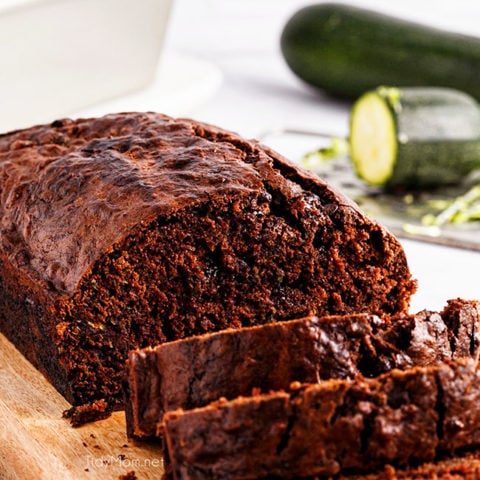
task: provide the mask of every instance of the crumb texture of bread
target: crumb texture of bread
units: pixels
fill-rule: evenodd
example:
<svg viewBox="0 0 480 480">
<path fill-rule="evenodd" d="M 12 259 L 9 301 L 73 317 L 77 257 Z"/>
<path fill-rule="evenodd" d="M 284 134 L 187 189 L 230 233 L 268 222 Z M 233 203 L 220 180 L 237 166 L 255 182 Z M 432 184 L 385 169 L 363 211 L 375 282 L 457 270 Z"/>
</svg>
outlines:
<svg viewBox="0 0 480 480">
<path fill-rule="evenodd" d="M 0 135 L 0 289 L 0 329 L 73 405 L 84 405 L 103 398 L 117 407 L 122 406 L 121 382 L 127 351 L 224 328 L 235 328 L 310 315 L 362 313 L 389 315 L 406 311 L 415 288 L 402 247 L 392 235 L 361 212 L 355 204 L 314 175 L 302 171 L 269 148 L 212 126 L 153 113 L 122 113 L 94 119 L 66 120 Z"/>
</svg>

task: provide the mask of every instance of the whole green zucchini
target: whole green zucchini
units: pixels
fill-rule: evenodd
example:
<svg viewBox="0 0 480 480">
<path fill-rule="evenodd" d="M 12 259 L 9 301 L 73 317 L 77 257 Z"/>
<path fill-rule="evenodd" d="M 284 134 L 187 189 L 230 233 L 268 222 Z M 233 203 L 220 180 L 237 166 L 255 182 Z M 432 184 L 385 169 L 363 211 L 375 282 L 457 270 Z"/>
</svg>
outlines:
<svg viewBox="0 0 480 480">
<path fill-rule="evenodd" d="M 397 88 L 393 87 L 380 87 L 362 95 L 353 105 L 350 118 L 350 155 L 358 176 L 370 184 L 392 188 L 397 187 L 431 187 L 461 182 L 473 170 L 480 168 L 480 109 L 475 99 L 464 93 L 452 89 L 428 87 Z"/>
<path fill-rule="evenodd" d="M 281 47 L 285 60 L 294 73 L 306 82 L 331 94 L 355 99 L 363 93 L 380 85 L 405 86 L 441 86 L 459 89 L 480 100 L 480 38 L 445 31 L 399 19 L 372 11 L 341 4 L 325 3 L 306 7 L 298 11 L 285 25 L 281 38 Z"/>
</svg>

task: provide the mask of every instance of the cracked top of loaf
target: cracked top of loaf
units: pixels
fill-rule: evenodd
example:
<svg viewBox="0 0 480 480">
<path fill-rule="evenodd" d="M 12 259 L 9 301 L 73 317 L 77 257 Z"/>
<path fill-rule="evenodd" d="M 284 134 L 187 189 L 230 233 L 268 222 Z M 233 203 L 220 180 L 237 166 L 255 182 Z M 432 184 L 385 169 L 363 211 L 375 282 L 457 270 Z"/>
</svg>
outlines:
<svg viewBox="0 0 480 480">
<path fill-rule="evenodd" d="M 210 201 L 222 202 L 261 191 L 265 183 L 271 184 L 292 202 L 302 198 L 304 191 L 314 191 L 326 205 L 345 208 L 345 214 L 363 218 L 355 204 L 313 175 L 302 171 L 266 147 L 215 127 L 184 119 L 174 119 L 157 113 L 118 113 L 95 119 L 59 120 L 50 124 L 0 135 L 0 241 L 1 255 L 9 261 L 11 267 L 38 281 L 53 294 L 72 295 L 83 276 L 100 256 L 112 250 L 114 244 L 160 215 L 171 216 L 186 208 Z"/>
</svg>

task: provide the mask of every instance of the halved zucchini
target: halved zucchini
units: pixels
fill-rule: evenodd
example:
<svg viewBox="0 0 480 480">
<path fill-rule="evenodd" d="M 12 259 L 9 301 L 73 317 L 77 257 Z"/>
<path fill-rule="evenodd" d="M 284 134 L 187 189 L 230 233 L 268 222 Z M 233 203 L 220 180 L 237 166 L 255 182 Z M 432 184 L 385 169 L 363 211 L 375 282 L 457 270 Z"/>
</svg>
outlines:
<svg viewBox="0 0 480 480">
<path fill-rule="evenodd" d="M 429 187 L 459 182 L 472 171 L 480 167 L 480 110 L 475 100 L 466 94 L 451 89 L 439 88 L 415 88 L 380 87 L 363 95 L 355 102 L 351 112 L 350 125 L 350 153 L 357 175 L 367 183 L 373 185 L 391 187 Z"/>
</svg>

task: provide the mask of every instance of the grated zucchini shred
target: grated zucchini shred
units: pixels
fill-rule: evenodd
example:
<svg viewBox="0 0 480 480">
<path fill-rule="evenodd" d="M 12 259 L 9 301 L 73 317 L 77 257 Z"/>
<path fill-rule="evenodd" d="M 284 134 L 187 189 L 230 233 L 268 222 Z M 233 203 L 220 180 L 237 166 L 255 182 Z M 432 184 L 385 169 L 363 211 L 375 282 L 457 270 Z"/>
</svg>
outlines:
<svg viewBox="0 0 480 480">
<path fill-rule="evenodd" d="M 464 194 L 451 201 L 449 205 L 438 214 L 434 215 L 430 214 L 426 215 L 422 218 L 422 224 L 426 226 L 440 226 L 448 224 L 461 224 L 480 220 L 480 184 L 479 184 L 472 187 Z"/>
<path fill-rule="evenodd" d="M 431 207 L 442 208 L 438 214 L 429 213 L 422 216 L 420 225 L 416 225 L 408 223 L 403 225 L 403 229 L 406 233 L 428 235 L 426 236 L 437 237 L 441 235 L 441 227 L 449 225 L 455 225 L 466 224 L 471 222 L 480 221 L 480 184 L 476 184 L 470 188 L 463 194 L 451 200 L 436 200 L 431 202 Z"/>
<path fill-rule="evenodd" d="M 302 157 L 301 166 L 306 169 L 316 171 L 328 162 L 334 159 L 348 155 L 349 151 L 349 143 L 347 139 L 338 137 L 331 137 L 329 145 L 307 153 Z"/>
</svg>

